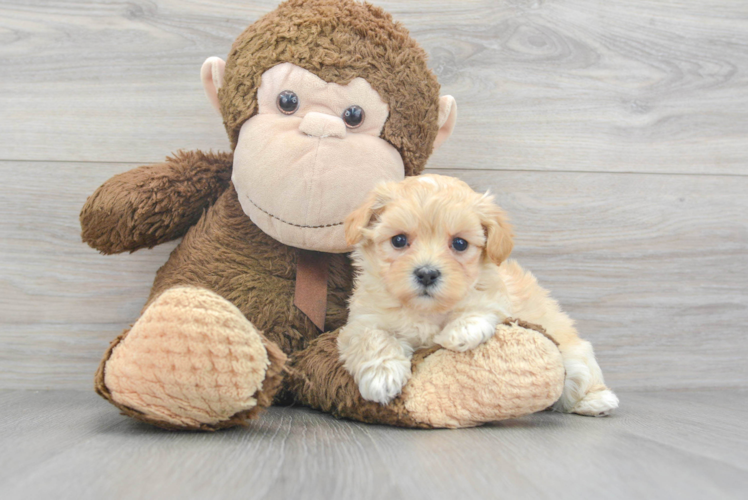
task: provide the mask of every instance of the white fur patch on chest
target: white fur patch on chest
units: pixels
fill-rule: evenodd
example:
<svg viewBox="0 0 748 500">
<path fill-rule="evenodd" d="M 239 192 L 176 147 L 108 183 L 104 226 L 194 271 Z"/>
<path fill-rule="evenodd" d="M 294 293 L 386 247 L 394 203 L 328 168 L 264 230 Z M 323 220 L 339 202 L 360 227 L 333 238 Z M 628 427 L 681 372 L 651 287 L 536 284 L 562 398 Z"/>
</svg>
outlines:
<svg viewBox="0 0 748 500">
<path fill-rule="evenodd" d="M 414 312 L 416 311 L 402 310 L 396 317 L 388 329 L 399 341 L 408 345 L 415 350 L 421 348 L 433 346 L 436 335 L 441 332 L 445 325 L 450 320 L 450 313 L 436 314 L 429 314 Z"/>
</svg>

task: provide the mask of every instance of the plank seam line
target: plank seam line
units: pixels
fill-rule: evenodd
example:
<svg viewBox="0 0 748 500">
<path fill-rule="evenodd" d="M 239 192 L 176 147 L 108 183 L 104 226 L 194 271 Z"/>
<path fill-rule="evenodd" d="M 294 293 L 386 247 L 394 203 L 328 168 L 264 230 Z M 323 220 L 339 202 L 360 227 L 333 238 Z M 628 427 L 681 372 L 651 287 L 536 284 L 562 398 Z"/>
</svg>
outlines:
<svg viewBox="0 0 748 500">
<path fill-rule="evenodd" d="M 511 169 L 507 168 L 491 169 L 487 169 L 463 167 L 458 168 L 454 167 L 431 166 L 427 165 L 427 170 L 448 171 L 497 172 L 521 172 L 544 173 L 562 173 L 595 174 L 636 175 L 682 176 L 721 177 L 734 177 L 741 178 L 748 177 L 748 161 L 746 167 L 747 173 L 714 173 L 692 172 L 663 172 L 641 171 L 613 171 L 591 170 L 561 169 Z M 103 160 L 99 161 L 89 160 L 40 160 L 18 159 L 8 159 L 0 158 L 0 163 L 56 163 L 79 164 L 101 164 L 141 166 L 162 163 L 164 159 L 158 160 L 137 162 L 125 161 L 111 161 Z"/>
</svg>

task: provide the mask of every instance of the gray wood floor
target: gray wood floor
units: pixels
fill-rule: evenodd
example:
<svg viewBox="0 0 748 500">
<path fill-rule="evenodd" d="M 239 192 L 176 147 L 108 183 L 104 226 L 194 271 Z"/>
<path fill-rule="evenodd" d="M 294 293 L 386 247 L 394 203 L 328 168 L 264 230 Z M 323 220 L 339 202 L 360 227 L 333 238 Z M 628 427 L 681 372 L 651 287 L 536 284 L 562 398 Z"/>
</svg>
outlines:
<svg viewBox="0 0 748 500">
<path fill-rule="evenodd" d="M 509 498 L 700 499 L 744 499 L 748 484 L 748 429 L 743 421 L 748 410 L 748 391 L 715 390 L 694 392 L 621 393 L 622 410 L 613 417 L 598 419 L 545 412 L 513 421 L 475 429 L 426 431 L 398 429 L 343 421 L 302 408 L 273 408 L 247 428 L 213 433 L 178 433 L 159 431 L 116 414 L 109 405 L 92 394 L 75 391 L 0 391 L 0 497 L 4 499 L 196 498 L 229 499 L 479 499 Z"/>
</svg>

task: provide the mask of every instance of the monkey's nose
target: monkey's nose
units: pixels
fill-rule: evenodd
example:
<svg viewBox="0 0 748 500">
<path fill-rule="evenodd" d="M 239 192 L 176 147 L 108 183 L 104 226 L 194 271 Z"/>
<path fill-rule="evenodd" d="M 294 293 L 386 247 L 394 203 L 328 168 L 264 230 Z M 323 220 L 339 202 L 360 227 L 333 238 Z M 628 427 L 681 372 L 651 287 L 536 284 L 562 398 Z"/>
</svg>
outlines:
<svg viewBox="0 0 748 500">
<path fill-rule="evenodd" d="M 331 137 L 344 138 L 346 134 L 346 125 L 340 117 L 318 112 L 309 112 L 304 117 L 299 127 L 300 131 L 310 136 L 322 138 Z"/>
<path fill-rule="evenodd" d="M 420 267 L 414 270 L 414 274 L 418 282 L 425 287 L 431 286 L 435 284 L 441 275 L 440 270 L 430 267 L 423 266 L 425 267 Z"/>
</svg>

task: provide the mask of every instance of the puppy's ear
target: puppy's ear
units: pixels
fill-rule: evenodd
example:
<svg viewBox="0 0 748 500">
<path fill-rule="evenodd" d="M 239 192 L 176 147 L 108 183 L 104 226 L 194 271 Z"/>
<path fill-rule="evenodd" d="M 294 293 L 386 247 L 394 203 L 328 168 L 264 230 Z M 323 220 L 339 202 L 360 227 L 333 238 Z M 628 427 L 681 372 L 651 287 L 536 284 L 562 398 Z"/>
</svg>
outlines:
<svg viewBox="0 0 748 500">
<path fill-rule="evenodd" d="M 377 214 L 381 213 L 385 207 L 394 197 L 394 183 L 387 183 L 378 184 L 369 194 L 363 204 L 356 209 L 347 216 L 344 222 L 344 232 L 347 245 L 352 246 L 360 242 L 363 236 L 363 230 L 371 225 Z"/>
<path fill-rule="evenodd" d="M 497 265 L 499 265 L 508 258 L 513 248 L 513 234 L 512 227 L 509 223 L 505 212 L 493 202 L 493 197 L 486 194 L 481 199 L 478 205 L 477 210 L 486 235 L 486 240 L 485 251 L 488 258 Z"/>
</svg>

